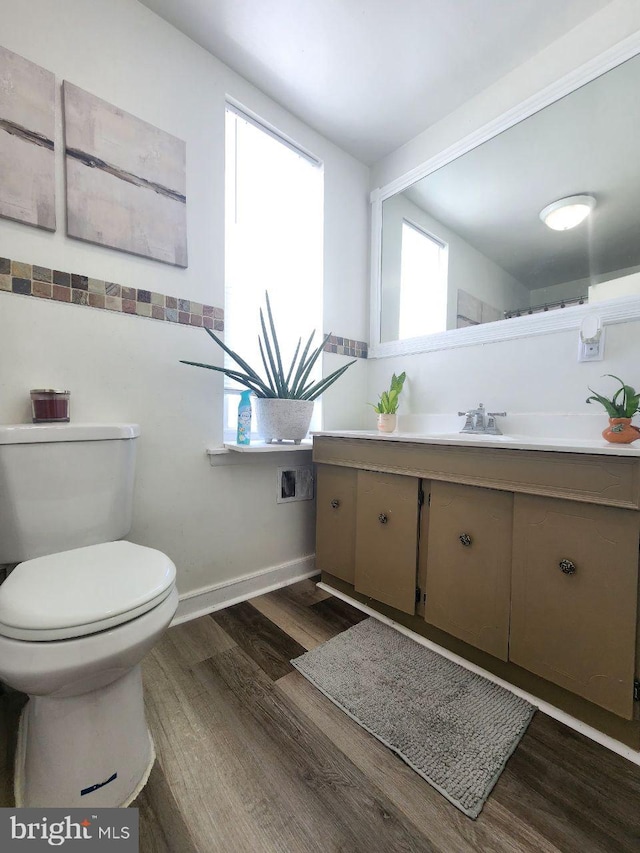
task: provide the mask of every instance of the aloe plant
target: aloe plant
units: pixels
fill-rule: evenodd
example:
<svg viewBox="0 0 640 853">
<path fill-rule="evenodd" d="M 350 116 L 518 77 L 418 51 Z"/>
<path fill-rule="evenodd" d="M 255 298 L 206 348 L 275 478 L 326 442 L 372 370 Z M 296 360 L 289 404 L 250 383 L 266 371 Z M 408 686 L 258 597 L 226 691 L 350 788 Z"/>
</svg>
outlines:
<svg viewBox="0 0 640 853">
<path fill-rule="evenodd" d="M 587 397 L 586 403 L 596 402 L 600 403 L 605 409 L 611 418 L 632 418 L 636 413 L 640 411 L 640 394 L 632 387 L 626 384 L 617 376 L 610 374 L 605 374 L 608 376 L 615 379 L 620 383 L 620 387 L 610 399 L 601 395 L 589 388 L 593 396 Z"/>
<path fill-rule="evenodd" d="M 207 333 L 231 358 L 239 366 L 239 370 L 180 359 L 181 363 L 220 372 L 254 392 L 257 397 L 314 401 L 334 383 L 356 360 L 351 361 L 329 375 L 315 382 L 308 380 L 311 372 L 322 352 L 331 334 L 326 335 L 318 347 L 310 349 L 315 333 L 314 329 L 301 352 L 302 338 L 299 338 L 292 361 L 286 371 L 283 364 L 275 325 L 267 292 L 265 291 L 268 327 L 261 307 L 260 319 L 263 336 L 258 338 L 264 373 L 260 373 L 249 365 L 246 361 L 233 351 L 212 331 L 205 328 Z"/>
<path fill-rule="evenodd" d="M 399 396 L 402 390 L 407 373 L 403 372 L 398 376 L 393 374 L 389 390 L 382 392 L 377 405 L 370 404 L 378 414 L 396 414 L 399 403 Z"/>
</svg>

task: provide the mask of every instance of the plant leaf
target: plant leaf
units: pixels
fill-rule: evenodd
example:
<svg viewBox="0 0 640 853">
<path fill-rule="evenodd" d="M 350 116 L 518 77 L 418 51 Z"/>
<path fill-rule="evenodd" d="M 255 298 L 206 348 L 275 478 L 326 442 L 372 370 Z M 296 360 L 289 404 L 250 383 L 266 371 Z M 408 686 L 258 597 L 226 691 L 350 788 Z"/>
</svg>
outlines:
<svg viewBox="0 0 640 853">
<path fill-rule="evenodd" d="M 639 411 L 640 395 L 632 386 L 626 385 L 620 377 L 612 374 L 604 374 L 605 377 L 613 378 L 620 383 L 620 387 L 616 390 L 611 399 L 605 397 L 601 395 L 589 388 L 595 396 L 587 399 L 587 402 L 594 401 L 599 402 L 606 410 L 610 417 L 632 417 Z"/>
<path fill-rule="evenodd" d="M 277 390 L 269 369 L 265 356 L 261 338 L 258 336 L 259 347 L 261 356 L 265 370 L 267 378 L 268 383 L 274 392 L 274 394 Z"/>
<path fill-rule="evenodd" d="M 627 402 L 625 414 L 626 417 L 632 417 L 639 411 L 640 401 L 640 394 L 635 394 L 627 397 Z"/>
<path fill-rule="evenodd" d="M 617 380 L 621 386 L 613 397 L 613 401 L 617 406 L 620 412 L 620 416 L 631 417 L 638 411 L 637 404 L 633 405 L 632 401 L 636 394 L 635 389 L 631 386 L 624 383 L 619 377 L 612 374 L 606 374 L 604 375 Z M 623 395 L 623 400 L 622 404 L 617 404 L 617 399 L 621 392 Z"/>
<path fill-rule="evenodd" d="M 284 371 L 281 357 L 275 325 L 272 314 L 268 292 L 266 290 L 265 292 L 267 311 L 278 366 L 278 377 L 285 397 L 290 397 L 284 375 Z"/>
<path fill-rule="evenodd" d="M 406 376 L 406 372 L 404 372 L 398 376 L 394 373 L 392 377 L 390 389 L 397 391 L 398 395 L 401 393 Z"/>
<path fill-rule="evenodd" d="M 302 374 L 304 371 L 308 351 L 315 334 L 315 328 L 311 333 L 300 357 L 299 365 L 296 371 L 291 388 L 292 396 L 296 397 L 300 389 L 304 384 L 301 380 Z"/>
<path fill-rule="evenodd" d="M 201 363 L 184 360 L 180 360 L 181 363 L 219 372 L 237 381 L 254 392 L 259 397 L 272 397 L 276 396 L 271 389 L 264 385 L 261 381 L 259 382 L 252 377 L 237 371 L 222 367 Z"/>
<path fill-rule="evenodd" d="M 264 337 L 264 344 L 272 371 L 274 382 L 278 397 L 285 397 L 284 391 L 277 372 L 277 368 L 274 359 L 269 340 L 262 310 L 260 308 L 260 319 Z"/>
<path fill-rule="evenodd" d="M 299 398 L 300 399 L 314 400 L 330 387 L 350 366 L 356 362 L 356 359 L 348 363 L 320 381 L 315 384 L 304 396 Z"/>
<path fill-rule="evenodd" d="M 285 378 L 275 324 L 271 310 L 268 292 L 265 292 L 269 324 L 268 331 L 263 312 L 260 308 L 260 321 L 264 338 L 258 337 L 261 358 L 266 374 L 266 380 L 240 356 L 232 350 L 213 332 L 205 326 L 205 331 L 242 370 L 235 370 L 230 368 L 185 360 L 179 360 L 185 364 L 215 371 L 225 375 L 251 390 L 259 397 L 314 400 L 337 380 L 356 361 L 352 361 L 316 382 L 308 380 L 311 372 L 331 335 L 327 334 L 316 349 L 311 350 L 315 329 L 309 336 L 301 355 L 299 355 L 302 338 L 299 339 L 287 376 Z"/>
<path fill-rule="evenodd" d="M 323 350 L 327 342 L 331 335 L 329 332 L 325 337 L 321 343 L 309 356 L 303 372 L 299 381 L 301 387 L 305 383 L 312 369 Z"/>
<path fill-rule="evenodd" d="M 294 368 L 296 361 L 297 356 L 300 349 L 302 338 L 300 337 L 297 344 L 291 364 L 290 368 L 285 381 L 287 388 L 289 388 L 289 384 Z"/>
<path fill-rule="evenodd" d="M 212 331 L 205 327 L 206 333 L 231 357 L 248 375 L 252 376 L 256 379 L 263 381 L 257 372 L 245 361 L 238 354 L 233 351 Z"/>
<path fill-rule="evenodd" d="M 604 374 L 602 378 L 607 377 L 616 379 L 620 384 L 622 386 L 626 385 L 625 384 L 619 377 L 612 374 Z"/>
<path fill-rule="evenodd" d="M 625 387 L 621 386 L 614 394 L 611 400 L 612 404 L 618 409 L 623 410 L 625 407 L 625 397 L 624 399 L 625 391 Z M 623 400 L 622 404 L 618 403 L 618 399 L 622 393 L 623 395 Z"/>
<path fill-rule="evenodd" d="M 593 401 L 600 403 L 606 410 L 610 417 L 619 417 L 620 415 L 618 410 L 609 399 L 593 391 L 593 389 L 589 388 L 592 392 L 593 396 L 587 398 L 586 402 L 590 403 Z"/>
<path fill-rule="evenodd" d="M 389 391 L 383 391 L 380 396 L 380 400 L 376 409 L 379 413 L 392 414 L 396 414 L 399 403 L 399 397 L 403 387 L 406 377 L 406 372 L 403 371 L 398 377 L 394 372 L 390 384 Z"/>
</svg>

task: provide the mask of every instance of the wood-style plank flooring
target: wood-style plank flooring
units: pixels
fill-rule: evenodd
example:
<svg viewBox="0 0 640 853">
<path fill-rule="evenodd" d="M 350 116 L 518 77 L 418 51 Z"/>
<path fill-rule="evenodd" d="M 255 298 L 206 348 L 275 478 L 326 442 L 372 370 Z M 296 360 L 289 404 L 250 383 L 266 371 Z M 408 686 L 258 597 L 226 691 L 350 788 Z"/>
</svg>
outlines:
<svg viewBox="0 0 640 853">
<path fill-rule="evenodd" d="M 147 786 L 134 804 L 140 809 L 141 851 L 186 853 L 402 853 L 406 851 L 453 853 L 640 853 L 640 768 L 538 712 L 476 822 L 463 815 L 385 747 L 346 716 L 292 668 L 290 659 L 320 644 L 365 617 L 360 612 L 317 589 L 313 581 L 306 581 L 170 629 L 147 659 L 144 668 L 148 719 L 159 756 Z M 0 805 L 11 805 L 11 771 L 16 723 L 22 700 L 18 694 L 6 694 L 0 702 Z"/>
</svg>

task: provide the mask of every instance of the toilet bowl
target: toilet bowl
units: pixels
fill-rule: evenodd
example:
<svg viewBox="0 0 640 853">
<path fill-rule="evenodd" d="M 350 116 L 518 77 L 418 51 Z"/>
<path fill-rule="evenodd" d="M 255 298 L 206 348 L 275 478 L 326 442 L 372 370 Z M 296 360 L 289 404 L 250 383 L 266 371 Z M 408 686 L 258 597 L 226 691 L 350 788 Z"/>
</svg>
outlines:
<svg viewBox="0 0 640 853">
<path fill-rule="evenodd" d="M 168 626 L 176 610 L 175 566 L 167 556 L 156 550 L 121 541 L 81 548 L 28 561 L 18 565 L 0 588 L 0 680 L 30 696 L 22 715 L 17 748 L 15 784 L 16 806 L 125 806 L 136 796 L 147 777 L 154 759 L 153 747 L 144 718 L 140 662 Z"/>
<path fill-rule="evenodd" d="M 0 681 L 29 695 L 20 720 L 15 771 L 15 795 L 17 807 L 125 807 L 137 796 L 147 779 L 155 758 L 153 744 L 145 719 L 140 662 L 172 621 L 178 602 L 175 565 L 163 552 L 122 540 L 131 527 L 134 445 L 140 429 L 134 425 L 0 426 L 0 562 L 20 562 L 0 587 Z"/>
</svg>

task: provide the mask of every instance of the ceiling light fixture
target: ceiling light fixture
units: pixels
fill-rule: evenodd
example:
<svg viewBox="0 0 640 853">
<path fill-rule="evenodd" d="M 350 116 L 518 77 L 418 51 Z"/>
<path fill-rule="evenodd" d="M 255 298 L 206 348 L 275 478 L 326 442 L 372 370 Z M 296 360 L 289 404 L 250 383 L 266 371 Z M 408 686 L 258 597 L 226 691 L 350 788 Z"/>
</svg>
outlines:
<svg viewBox="0 0 640 853">
<path fill-rule="evenodd" d="M 574 228 L 587 218 L 596 205 L 596 199 L 589 195 L 576 195 L 557 200 L 543 208 L 539 215 L 541 220 L 552 230 L 563 231 Z"/>
</svg>

